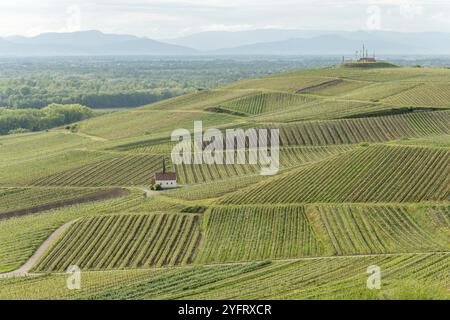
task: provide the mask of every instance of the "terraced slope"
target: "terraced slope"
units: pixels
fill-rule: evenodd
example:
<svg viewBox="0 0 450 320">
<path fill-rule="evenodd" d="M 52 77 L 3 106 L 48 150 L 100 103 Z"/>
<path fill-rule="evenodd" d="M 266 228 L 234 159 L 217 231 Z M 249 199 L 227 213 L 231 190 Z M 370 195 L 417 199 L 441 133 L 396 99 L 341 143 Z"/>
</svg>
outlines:
<svg viewBox="0 0 450 320">
<path fill-rule="evenodd" d="M 405 91 L 413 88 L 421 84 L 415 82 L 396 81 L 392 82 L 377 82 L 373 83 L 369 86 L 366 86 L 357 90 L 349 92 L 342 96 L 343 99 L 347 99 L 362 100 L 367 101 L 378 102 L 383 99 L 399 94 L 404 91 Z"/>
<path fill-rule="evenodd" d="M 342 205 L 334 206 L 316 205 L 307 207 L 307 216 L 319 237 L 333 255 L 339 255 L 408 252 L 421 252 L 444 251 L 450 249 L 448 241 L 450 234 L 450 207 L 404 207 L 392 205 L 379 205 L 375 206 L 363 205 Z M 438 222 L 439 230 L 433 221 Z"/>
<path fill-rule="evenodd" d="M 434 147 L 445 148 L 450 149 L 450 135 L 438 135 L 434 136 L 429 136 L 420 138 L 399 140 L 390 142 L 389 144 L 396 145 L 406 145 L 413 146 L 430 147 Z"/>
<path fill-rule="evenodd" d="M 108 159 L 91 163 L 77 168 L 65 171 L 39 179 L 34 182 L 35 185 L 64 186 L 116 186 L 121 185 L 125 186 L 142 185 L 148 185 L 155 172 L 162 170 L 163 156 L 159 155 L 115 155 Z"/>
<path fill-rule="evenodd" d="M 360 101 L 341 100 L 331 99 L 321 99 L 307 103 L 299 107 L 290 107 L 284 110 L 274 112 L 261 115 L 255 118 L 255 121 L 262 122 L 284 122 L 288 123 L 297 121 L 314 120 L 320 120 L 337 119 L 349 117 L 356 117 L 379 112 L 388 112 L 393 108 L 383 105 L 370 102 Z"/>
<path fill-rule="evenodd" d="M 417 255 L 384 256 L 376 257 L 340 258 L 327 258 L 275 263 L 241 276 L 232 278 L 185 293 L 159 295 L 164 298 L 193 299 L 317 299 L 428 299 L 448 299 L 449 297 L 446 287 L 448 283 L 448 269 L 450 265 L 450 258 L 448 254 L 437 255 L 429 254 Z M 367 290 L 367 267 L 371 265 L 378 265 L 383 271 L 382 290 Z M 421 294 L 412 288 L 422 288 Z"/>
<path fill-rule="evenodd" d="M 397 82 L 421 82 L 425 83 L 448 82 L 450 71 L 444 68 L 380 68 L 368 69 L 354 68 L 328 67 L 330 68 L 325 68 L 305 70 L 296 71 L 282 75 L 278 75 L 262 79 L 267 81 L 267 85 L 270 85 L 270 81 L 272 78 L 277 79 L 281 77 L 292 79 L 298 78 L 302 79 L 306 77 L 321 77 L 338 78 L 346 80 L 368 81 L 376 83 Z M 244 85 L 250 88 L 250 81 L 244 83 Z M 238 87 L 239 82 L 234 86 Z"/>
<path fill-rule="evenodd" d="M 91 139 L 74 134 L 59 132 L 37 132 L 18 135 L 0 136 L 0 167 L 2 166 L 38 158 L 51 154 L 55 154 L 71 150 L 75 148 L 87 147 L 94 143 Z"/>
<path fill-rule="evenodd" d="M 239 264 L 219 266 L 201 266 L 152 270 L 102 271 L 82 273 L 83 285 L 80 290 L 67 290 L 65 284 L 67 279 L 66 275 L 51 275 L 43 277 L 31 277 L 0 280 L 0 298 L 5 299 L 180 299 L 335 299 L 450 299 L 447 291 L 450 262 L 450 254 L 406 254 L 403 255 L 307 259 L 295 261 Z M 380 266 L 383 273 L 381 290 L 367 290 L 367 268 L 370 264 Z"/>
<path fill-rule="evenodd" d="M 296 74 L 285 74 L 283 75 L 279 75 L 258 79 L 246 80 L 224 86 L 227 89 L 241 89 L 266 90 L 270 90 L 282 92 L 294 93 L 337 79 L 333 77 L 323 77 L 319 75 L 310 76 L 303 74 L 298 75 Z"/>
<path fill-rule="evenodd" d="M 168 197 L 176 199 L 191 200 L 202 200 L 220 197 L 228 193 L 233 192 L 239 189 L 256 183 L 261 181 L 265 178 L 258 174 L 241 177 L 228 178 L 226 181 L 221 180 L 205 183 L 194 185 L 186 186 L 182 188 L 167 191 L 164 195 Z"/>
<path fill-rule="evenodd" d="M 321 68 L 244 81 L 213 90 L 204 90 L 139 108 L 102 115 L 79 123 L 77 133 L 61 128 L 48 132 L 0 137 L 0 185 L 6 188 L 0 189 L 0 273 L 14 270 L 30 257 L 54 230 L 71 221 L 76 221 L 53 244 L 33 269 L 46 275 L 14 279 L 0 279 L 0 298 L 151 299 L 341 299 L 450 298 L 448 289 L 450 262 L 450 151 L 448 143 L 450 132 L 449 88 L 450 70 L 418 68 L 365 69 L 357 68 Z M 281 171 L 277 176 L 259 176 L 260 165 L 195 165 L 175 166 L 167 162 L 168 169 L 177 171 L 181 188 L 145 197 L 141 188 L 149 184 L 154 172 L 161 170 L 163 155 L 169 161 L 173 145 L 169 140 L 172 130 L 182 128 L 192 130 L 194 120 L 203 120 L 203 128 L 281 128 Z M 124 197 L 74 205 L 8 219 L 1 218 L 5 212 L 52 204 L 55 200 L 66 202 L 112 186 L 127 186 L 131 192 Z M 83 271 L 81 290 L 67 290 L 65 271 L 70 264 L 78 264 Z M 366 290 L 369 265 L 378 265 L 382 272 L 382 290 Z M 206 208 L 205 213 L 187 213 L 194 208 Z"/>
<path fill-rule="evenodd" d="M 162 110 L 132 109 L 132 110 L 116 112 L 99 117 L 95 117 L 80 123 L 80 132 L 86 134 L 112 140 L 131 138 L 140 136 L 165 137 L 169 137 L 172 131 L 177 128 L 187 128 L 192 130 L 194 121 L 203 121 L 204 127 L 215 127 L 232 124 L 241 121 L 239 117 L 223 114 L 193 110 Z"/>
<path fill-rule="evenodd" d="M 421 84 L 397 94 L 389 97 L 382 101 L 393 105 L 406 106 L 410 106 L 441 107 L 450 108 L 450 81 L 446 83 Z"/>
<path fill-rule="evenodd" d="M 430 135 L 446 134 L 450 134 L 450 112 L 445 111 L 441 112 L 421 112 L 409 114 L 367 118 L 336 120 L 332 121 L 302 122 L 295 124 L 272 126 L 280 128 L 280 140 L 282 145 L 321 145 L 348 144 L 364 142 L 379 142 Z"/>
<path fill-rule="evenodd" d="M 44 257 L 36 264 L 34 271 L 65 271 L 69 265 L 75 264 L 84 270 L 130 268 L 140 268 L 156 266 L 178 265 L 192 262 L 196 248 L 201 238 L 197 215 L 151 214 L 153 215 L 118 215 L 102 216 L 86 219 L 75 223 Z"/>
<path fill-rule="evenodd" d="M 325 85 L 319 86 L 310 90 L 304 90 L 300 93 L 310 93 L 315 95 L 324 96 L 339 96 L 357 89 L 364 88 L 370 84 L 370 83 L 362 81 L 344 80 L 340 79 L 338 80 L 330 81 Z"/>
<path fill-rule="evenodd" d="M 314 99 L 309 97 L 295 94 L 281 93 L 263 93 L 256 95 L 254 95 L 231 101 L 221 105 L 222 108 L 239 112 L 251 115 L 256 115 L 264 113 L 287 108 L 293 106 L 299 107 L 305 103 L 313 101 Z"/>
<path fill-rule="evenodd" d="M 31 185 L 33 181 L 64 171 L 79 167 L 86 164 L 103 160 L 111 157 L 109 153 L 96 151 L 74 149 L 74 150 L 59 152 L 55 153 L 50 151 L 45 155 L 40 156 L 36 158 L 31 157 L 22 161 L 13 161 L 0 167 L 0 186 L 10 187 L 13 186 L 21 186 L 25 187 Z"/>
<path fill-rule="evenodd" d="M 204 236 L 199 252 L 197 262 L 203 264 L 243 261 L 258 261 L 266 259 L 285 259 L 311 256 L 374 254 L 445 251 L 450 249 L 448 242 L 450 235 L 450 208 L 446 206 L 432 207 L 425 207 L 390 205 L 280 205 L 276 206 L 237 206 L 215 207 L 207 213 L 203 222 Z"/>
<path fill-rule="evenodd" d="M 203 90 L 193 93 L 184 95 L 174 98 L 161 101 L 141 108 L 143 110 L 184 110 L 203 110 L 216 105 L 224 104 L 230 101 L 252 95 L 257 94 L 258 90 L 234 90 L 218 89 L 216 90 Z"/>
<path fill-rule="evenodd" d="M 130 152 L 132 153 L 115 153 L 108 159 L 91 163 L 77 168 L 65 171 L 36 180 L 33 184 L 44 186 L 133 186 L 150 185 L 154 173 L 162 170 L 163 154 L 145 154 Z M 173 165 L 167 161 L 167 170 L 175 170 L 178 174 L 178 179 L 180 184 L 190 184 L 224 180 L 233 177 L 258 174 L 262 167 L 258 164 L 237 164 L 231 165 L 223 164 L 203 165 L 191 164 Z M 280 162 L 283 167 L 292 167 L 322 160 L 353 149 L 351 146 L 324 146 L 322 147 L 286 148 L 280 151 Z M 169 161 L 171 157 L 169 152 L 165 157 Z"/>
<path fill-rule="evenodd" d="M 134 212 L 139 213 L 146 212 L 161 211 L 168 212 L 179 211 L 187 205 L 181 204 L 175 199 L 161 199 L 157 196 L 150 198 L 144 198 L 141 190 L 132 190 L 130 194 L 122 197 L 70 206 L 15 218 L 0 220 L 0 272 L 6 272 L 14 270 L 18 268 L 27 261 L 46 239 L 60 226 L 76 219 L 88 216 L 95 216 L 109 214 L 120 214 L 126 212 Z"/>
<path fill-rule="evenodd" d="M 79 188 L 4 188 L 0 189 L 0 220 L 12 217 L 19 216 L 66 206 L 80 203 L 116 197 L 126 193 L 124 190 L 118 189 L 111 190 L 105 189 Z"/>
<path fill-rule="evenodd" d="M 204 264 L 237 261 L 253 261 L 321 255 L 325 251 L 324 247 L 316 237 L 314 232 L 302 207 L 223 207 L 211 209 L 203 221 L 205 232 L 197 261 Z"/>
<path fill-rule="evenodd" d="M 438 201 L 449 200 L 450 194 L 450 151 L 440 148 L 433 149 L 408 147 L 375 146 L 345 154 L 338 158 L 295 170 L 224 197 L 219 203 L 224 204 L 294 203 L 331 202 L 335 203 L 350 202 L 405 202 Z"/>
</svg>

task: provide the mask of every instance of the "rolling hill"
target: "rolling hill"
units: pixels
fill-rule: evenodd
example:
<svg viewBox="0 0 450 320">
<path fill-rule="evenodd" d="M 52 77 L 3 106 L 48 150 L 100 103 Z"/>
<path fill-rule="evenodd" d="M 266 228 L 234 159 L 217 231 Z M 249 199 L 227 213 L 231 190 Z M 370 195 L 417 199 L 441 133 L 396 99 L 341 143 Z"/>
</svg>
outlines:
<svg viewBox="0 0 450 320">
<path fill-rule="evenodd" d="M 448 288 L 450 221 L 450 69 L 384 67 L 373 68 L 333 67 L 280 74 L 233 83 L 211 90 L 204 90 L 133 109 L 101 115 L 78 123 L 78 131 L 57 128 L 44 132 L 0 136 L 0 299 L 377 299 L 450 299 Z M 175 129 L 192 129 L 195 120 L 203 120 L 204 130 L 215 127 L 222 131 L 233 128 L 278 128 L 280 132 L 280 171 L 274 176 L 261 176 L 259 164 L 191 164 L 175 165 L 170 161 L 173 145 L 169 135 Z M 168 191 L 149 191 L 152 176 L 161 170 L 163 157 L 168 170 L 177 171 L 179 188 Z M 82 269 L 83 285 L 81 290 L 67 290 L 63 272 L 73 263 Z M 367 290 L 367 267 L 377 264 L 383 271 L 382 290 Z M 17 277 L 12 271 L 33 277 Z M 23 272 L 26 262 L 32 269 Z M 96 197 L 100 194 L 113 194 L 109 197 Z"/>
</svg>

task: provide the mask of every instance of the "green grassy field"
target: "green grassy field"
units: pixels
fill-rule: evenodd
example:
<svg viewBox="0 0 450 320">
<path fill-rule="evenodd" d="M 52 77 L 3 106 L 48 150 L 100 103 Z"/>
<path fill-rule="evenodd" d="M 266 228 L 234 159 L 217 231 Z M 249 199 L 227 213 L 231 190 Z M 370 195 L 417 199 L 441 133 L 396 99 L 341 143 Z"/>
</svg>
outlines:
<svg viewBox="0 0 450 320">
<path fill-rule="evenodd" d="M 229 84 L 213 90 L 203 90 L 133 109 L 102 114 L 80 123 L 74 133 L 61 127 L 45 132 L 17 134 L 0 138 L 0 299 L 450 299 L 448 271 L 450 267 L 450 76 L 450 69 L 414 68 L 376 68 L 333 67 L 280 74 Z M 193 121 L 203 120 L 203 128 L 278 128 L 280 132 L 280 171 L 275 176 L 261 176 L 259 164 L 207 165 L 174 165 L 171 161 L 171 131 L 181 128 L 193 130 Z M 155 172 L 161 171 L 164 157 L 168 169 L 177 172 L 179 189 L 145 194 Z M 65 269 L 74 263 L 82 269 L 82 286 L 80 290 L 67 290 Z M 383 273 L 381 290 L 370 290 L 366 287 L 367 267 L 378 265 Z M 18 269 L 38 252 L 28 276 L 3 278 L 1 274 Z M 123 190 L 114 197 L 75 202 L 97 193 Z M 53 238 L 54 232 L 67 223 L 68 228 Z M 39 249 L 48 239 L 53 240 L 47 247 Z"/>
</svg>

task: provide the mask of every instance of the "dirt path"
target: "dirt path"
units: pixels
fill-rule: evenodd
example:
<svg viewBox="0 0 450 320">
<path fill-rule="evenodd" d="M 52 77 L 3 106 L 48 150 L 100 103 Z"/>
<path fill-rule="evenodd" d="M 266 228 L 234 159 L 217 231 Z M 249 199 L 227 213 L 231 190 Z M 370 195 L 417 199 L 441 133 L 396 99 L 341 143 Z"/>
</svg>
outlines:
<svg viewBox="0 0 450 320">
<path fill-rule="evenodd" d="M 75 134 L 79 136 L 91 139 L 91 140 L 96 141 L 103 142 L 108 141 L 108 139 L 97 136 L 92 135 L 85 133 L 80 132 L 76 132 L 72 134 Z"/>
<path fill-rule="evenodd" d="M 42 244 L 35 252 L 29 260 L 23 265 L 19 268 L 13 271 L 6 273 L 0 273 L 0 279 L 19 277 L 26 276 L 31 276 L 35 274 L 29 273 L 30 270 L 33 266 L 45 253 L 61 234 L 65 231 L 74 223 L 79 220 L 77 219 L 64 224 L 61 226 L 52 233 Z M 145 193 L 146 197 L 150 197 L 160 193 L 156 191 L 152 191 L 148 189 L 142 189 Z"/>
<path fill-rule="evenodd" d="M 161 193 L 163 191 L 154 191 L 147 189 L 143 188 L 145 189 L 142 189 L 144 192 L 146 196 L 147 197 L 151 197 Z"/>
<path fill-rule="evenodd" d="M 42 244 L 35 252 L 29 260 L 23 265 L 19 269 L 6 273 L 0 274 L 0 279 L 17 277 L 29 275 L 29 271 L 33 266 L 44 254 L 61 234 L 65 231 L 74 223 L 79 220 L 76 219 L 65 224 L 61 226 L 52 233 Z"/>
</svg>

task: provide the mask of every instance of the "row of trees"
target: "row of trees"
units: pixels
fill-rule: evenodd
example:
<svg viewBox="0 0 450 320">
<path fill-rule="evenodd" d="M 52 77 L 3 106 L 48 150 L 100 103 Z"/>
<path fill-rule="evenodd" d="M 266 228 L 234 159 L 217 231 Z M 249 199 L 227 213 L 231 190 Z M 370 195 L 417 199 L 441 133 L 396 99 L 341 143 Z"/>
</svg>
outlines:
<svg viewBox="0 0 450 320">
<path fill-rule="evenodd" d="M 44 130 L 68 124 L 86 119 L 93 116 L 94 112 L 88 107 L 77 104 L 66 105 L 53 104 L 41 109 L 14 109 L 0 108 L 0 135 L 8 134 Z"/>
</svg>

